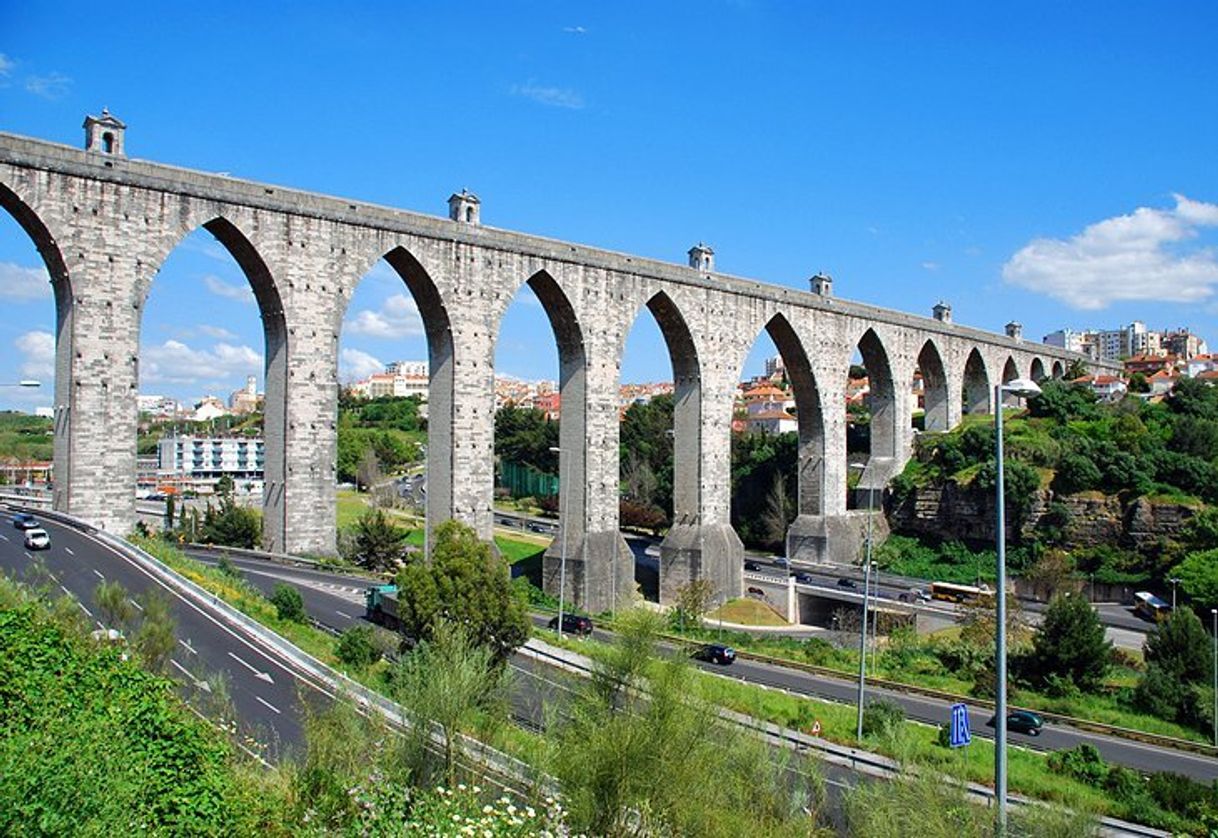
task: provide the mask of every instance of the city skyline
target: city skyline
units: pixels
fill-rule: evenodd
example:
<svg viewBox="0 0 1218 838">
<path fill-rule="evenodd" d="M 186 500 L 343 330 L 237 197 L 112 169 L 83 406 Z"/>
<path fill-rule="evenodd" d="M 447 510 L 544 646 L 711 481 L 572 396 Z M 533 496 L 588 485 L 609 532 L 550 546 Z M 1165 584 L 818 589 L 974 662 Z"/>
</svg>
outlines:
<svg viewBox="0 0 1218 838">
<path fill-rule="evenodd" d="M 128 155 L 443 215 L 446 195 L 467 186 L 482 198 L 483 223 L 681 263 L 689 245 L 706 240 L 723 272 L 802 289 L 817 270 L 833 274 L 838 296 L 923 315 L 941 298 L 953 304 L 955 321 L 1000 333 L 1007 319 L 1020 320 L 1030 341 L 1061 328 L 1116 328 L 1133 320 L 1216 335 L 1218 176 L 1208 164 L 1218 116 L 1198 106 L 1214 78 L 1215 61 L 1204 37 L 1218 17 L 1202 4 L 1166 16 L 1118 5 L 1101 19 L 1049 5 L 1022 16 L 988 10 L 916 11 L 890 5 L 884 27 L 853 11 L 790 9 L 759 2 L 650 10 L 645 25 L 628 8 L 580 9 L 544 3 L 521 12 L 482 5 L 474 16 L 440 8 L 377 11 L 377 27 L 364 9 L 339 19 L 322 7 L 305 7 L 289 21 L 261 11 L 177 10 L 145 39 L 150 20 L 80 4 L 73 13 L 23 7 L 0 45 L 1 130 L 80 146 L 80 119 L 106 105 L 128 124 Z M 236 262 L 204 231 L 195 231 L 172 252 L 152 286 L 141 338 L 141 391 L 187 398 L 231 392 L 251 373 L 262 383 L 262 341 L 257 308 Z M 39 257 L 15 220 L 0 216 L 0 293 L 11 313 L 0 327 L 0 359 L 19 376 L 43 379 L 43 391 L 4 390 L 2 408 L 50 404 L 55 314 Z M 426 357 L 417 312 L 402 282 L 381 262 L 356 289 L 341 333 L 342 378 L 397 358 Z M 557 356 L 546 315 L 526 287 L 505 315 L 495 354 L 498 371 L 525 379 L 557 378 Z M 671 378 L 666 349 L 650 315 L 640 315 L 622 361 L 623 383 Z M 151 52 L 109 54 L 99 73 L 94 45 L 129 33 Z M 389 48 L 389 32 L 432 32 L 405 53 Z M 740 374 L 750 376 L 774 350 L 763 334 Z M 448 51 L 472 43 L 477 52 L 454 66 Z M 725 59 L 716 44 L 736 46 Z"/>
</svg>

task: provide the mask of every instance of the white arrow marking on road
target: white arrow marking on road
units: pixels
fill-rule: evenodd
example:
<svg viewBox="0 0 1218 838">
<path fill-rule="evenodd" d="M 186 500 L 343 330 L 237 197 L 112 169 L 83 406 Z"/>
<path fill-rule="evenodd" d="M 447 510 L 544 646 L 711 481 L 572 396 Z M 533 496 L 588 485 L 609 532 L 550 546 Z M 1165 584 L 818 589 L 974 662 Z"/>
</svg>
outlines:
<svg viewBox="0 0 1218 838">
<path fill-rule="evenodd" d="M 179 639 L 179 643 L 185 648 L 192 654 L 197 654 L 196 650 L 193 647 L 188 640 L 183 640 Z"/>
<path fill-rule="evenodd" d="M 254 673 L 256 677 L 269 683 L 274 683 L 272 678 L 267 672 L 261 671 L 238 656 L 230 651 L 228 655 Z"/>
<path fill-rule="evenodd" d="M 66 552 L 70 555 L 75 555 L 73 550 L 69 547 L 65 547 L 65 552 Z"/>
<path fill-rule="evenodd" d="M 175 660 L 171 659 L 171 664 L 181 672 L 189 679 L 193 682 L 194 686 L 208 693 L 211 693 L 211 688 L 209 684 L 206 680 L 200 680 L 196 678 L 187 670 Z"/>
<path fill-rule="evenodd" d="M 92 572 L 99 578 L 104 580 L 105 579 L 104 575 L 95 569 L 92 569 Z"/>
<path fill-rule="evenodd" d="M 254 695 L 255 699 L 262 704 L 277 714 L 281 714 L 281 711 L 277 708 L 257 695 Z"/>
</svg>

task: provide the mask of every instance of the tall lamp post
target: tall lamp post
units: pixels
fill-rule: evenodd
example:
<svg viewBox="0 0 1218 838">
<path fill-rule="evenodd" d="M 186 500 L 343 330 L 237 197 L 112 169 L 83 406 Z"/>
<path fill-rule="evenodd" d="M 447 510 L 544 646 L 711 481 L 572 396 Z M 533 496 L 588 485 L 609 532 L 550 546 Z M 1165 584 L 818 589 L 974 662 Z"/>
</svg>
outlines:
<svg viewBox="0 0 1218 838">
<path fill-rule="evenodd" d="M 1172 611 L 1175 612 L 1177 605 L 1177 586 L 1181 580 L 1175 576 L 1167 579 L 1172 586 Z"/>
<path fill-rule="evenodd" d="M 563 636 L 563 626 L 567 545 L 567 535 L 569 528 L 569 524 L 563 499 L 569 496 L 566 490 L 566 480 L 569 463 L 569 457 L 564 457 L 560 447 L 549 447 L 550 452 L 559 454 L 561 463 L 560 470 L 560 511 L 560 524 L 562 531 L 562 537 L 560 549 L 560 582 L 558 616 L 558 636 L 561 640 Z M 562 462 L 565 458 L 566 462 Z"/>
<path fill-rule="evenodd" d="M 41 387 L 41 381 L 30 379 L 24 379 L 17 382 L 0 384 L 0 386 L 5 387 L 36 388 Z"/>
<path fill-rule="evenodd" d="M 868 515 L 864 569 L 864 593 L 859 648 L 860 652 L 859 675 L 857 694 L 857 739 L 861 742 L 863 735 L 863 721 L 865 689 L 870 581 L 872 566 L 872 529 L 874 506 L 874 491 L 868 488 Z M 860 471 L 860 475 L 866 469 L 866 464 L 852 464 L 850 468 Z"/>
<path fill-rule="evenodd" d="M 1005 521 L 1003 431 L 1003 396 L 1008 394 L 1023 398 L 1031 397 L 1041 392 L 1040 387 L 1031 379 L 1016 379 L 995 387 L 994 398 L 996 453 L 997 558 L 996 563 L 996 683 L 995 710 L 995 795 L 997 802 L 997 833 L 1000 838 L 1006 835 L 1007 817 L 1007 672 L 1006 649 L 1006 608 Z"/>
</svg>

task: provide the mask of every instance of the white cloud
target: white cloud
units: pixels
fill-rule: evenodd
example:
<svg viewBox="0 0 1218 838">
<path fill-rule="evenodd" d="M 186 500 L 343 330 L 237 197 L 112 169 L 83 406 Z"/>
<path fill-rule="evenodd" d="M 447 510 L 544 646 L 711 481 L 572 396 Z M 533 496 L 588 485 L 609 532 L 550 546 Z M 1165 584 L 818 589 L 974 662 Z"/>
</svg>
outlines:
<svg viewBox="0 0 1218 838">
<path fill-rule="evenodd" d="M 28 76 L 25 81 L 25 89 L 29 92 L 40 97 L 53 101 L 57 100 L 66 95 L 72 83 L 71 78 L 58 72 L 53 72 L 40 76 Z"/>
<path fill-rule="evenodd" d="M 0 298 L 18 301 L 22 301 L 51 298 L 52 290 L 47 272 L 42 267 L 30 268 L 10 262 L 1 262 L 0 267 Z"/>
<path fill-rule="evenodd" d="M 1094 223 L 1070 239 L 1035 239 L 1020 250 L 1002 267 L 1006 282 L 1056 298 L 1077 309 L 1096 310 L 1122 300 L 1151 300 L 1181 303 L 1195 303 L 1212 297 L 1218 284 L 1218 260 L 1212 248 L 1185 245 L 1198 236 L 1201 227 L 1218 227 L 1218 206 L 1175 195 L 1175 209 L 1139 208 L 1132 213 Z"/>
<path fill-rule="evenodd" d="M 234 387 L 244 376 L 261 374 L 264 365 L 262 355 L 248 346 L 217 343 L 209 350 L 193 348 L 179 341 L 170 339 L 159 345 L 141 347 L 141 384 L 156 383 L 175 385 L 190 385 L 206 382 L 232 381 Z"/>
<path fill-rule="evenodd" d="M 585 27 L 577 25 L 578 26 L 567 26 L 563 28 L 563 32 L 570 34 L 582 35 L 587 33 L 588 31 Z"/>
<path fill-rule="evenodd" d="M 228 283 L 216 276 L 209 274 L 203 277 L 202 281 L 207 290 L 216 295 L 229 299 L 251 304 L 255 302 L 254 296 L 248 284 L 240 284 L 236 285 Z"/>
<path fill-rule="evenodd" d="M 925 270 L 933 272 L 938 271 L 941 267 L 940 263 L 928 260 L 920 263 L 921 267 Z"/>
<path fill-rule="evenodd" d="M 423 324 L 416 305 L 412 297 L 402 294 L 394 294 L 386 299 L 379 311 L 364 309 L 347 318 L 345 327 L 351 334 L 362 335 L 370 337 L 393 339 L 423 334 Z"/>
<path fill-rule="evenodd" d="M 571 89 L 539 85 L 531 81 L 522 85 L 513 85 L 510 92 L 514 95 L 522 96 L 544 105 L 569 109 L 582 109 L 585 105 L 582 95 Z"/>
<path fill-rule="evenodd" d="M 374 373 L 379 373 L 384 371 L 385 366 L 381 361 L 370 354 L 356 349 L 345 348 L 340 351 L 339 365 L 341 381 L 346 382 L 367 378 Z"/>
<path fill-rule="evenodd" d="M 5 78 L 9 76 L 16 63 L 4 53 L 0 53 L 0 78 Z"/>
<path fill-rule="evenodd" d="M 198 332 L 203 335 L 219 340 L 235 340 L 238 335 L 222 327 L 204 324 L 196 327 Z"/>
<path fill-rule="evenodd" d="M 23 357 L 20 369 L 21 377 L 41 380 L 45 388 L 53 378 L 55 363 L 55 336 L 49 332 L 35 330 L 24 333 L 17 337 L 14 344 Z"/>
</svg>

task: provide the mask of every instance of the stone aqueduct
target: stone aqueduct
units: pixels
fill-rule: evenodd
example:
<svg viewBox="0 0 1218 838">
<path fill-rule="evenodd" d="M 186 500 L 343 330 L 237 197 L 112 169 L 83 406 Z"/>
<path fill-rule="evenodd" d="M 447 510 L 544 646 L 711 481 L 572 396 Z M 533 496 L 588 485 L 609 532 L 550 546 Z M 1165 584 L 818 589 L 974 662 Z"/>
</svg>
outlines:
<svg viewBox="0 0 1218 838">
<path fill-rule="evenodd" d="M 879 489 L 903 466 L 912 448 L 913 372 L 920 367 L 925 380 L 927 429 L 950 429 L 966 411 L 989 411 L 994 381 L 1059 375 L 1076 356 L 1061 350 L 932 319 L 715 273 L 709 249 L 693 248 L 688 267 L 482 226 L 473 196 L 453 195 L 449 219 L 429 216 L 125 158 L 122 124 L 106 114 L 86 120 L 85 150 L 0 133 L 0 202 L 35 242 L 50 273 L 58 319 L 54 408 L 55 508 L 123 533 L 136 521 L 134 494 L 140 318 L 153 279 L 171 250 L 201 226 L 226 247 L 249 278 L 266 332 L 264 546 L 279 551 L 328 553 L 335 549 L 336 414 L 339 330 L 355 285 L 383 257 L 412 292 L 422 316 L 430 357 L 427 526 L 451 517 L 467 522 L 485 539 L 492 535 L 494 352 L 500 319 L 519 287 L 527 282 L 543 305 L 558 343 L 562 413 L 560 445 L 568 594 L 591 610 L 605 609 L 634 587 L 633 557 L 618 531 L 618 383 L 624 340 L 644 307 L 654 315 L 667 342 L 675 386 L 674 524 L 661 549 L 661 597 L 690 578 L 707 577 L 722 596 L 741 594 L 742 546 L 730 523 L 730 430 L 734 392 L 745 357 L 763 329 L 779 348 L 793 385 L 799 425 L 798 514 L 787 538 L 790 556 L 853 558 L 857 546 L 857 516 L 847 513 L 845 382 L 856 346 L 871 374 L 873 421 L 871 455 L 859 485 Z M 557 590 L 557 552 L 544 562 L 547 587 Z"/>
</svg>

